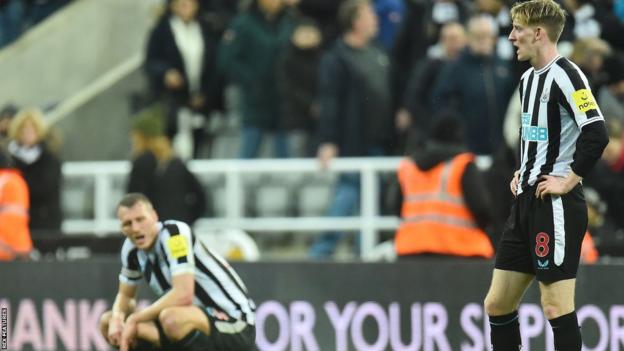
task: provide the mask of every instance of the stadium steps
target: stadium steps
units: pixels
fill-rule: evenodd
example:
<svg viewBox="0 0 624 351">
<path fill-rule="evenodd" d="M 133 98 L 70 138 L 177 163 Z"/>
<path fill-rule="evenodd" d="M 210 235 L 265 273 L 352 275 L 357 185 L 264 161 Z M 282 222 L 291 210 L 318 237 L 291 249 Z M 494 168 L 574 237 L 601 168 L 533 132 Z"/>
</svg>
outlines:
<svg viewBox="0 0 624 351">
<path fill-rule="evenodd" d="M 127 140 L 127 124 L 122 123 L 129 116 L 127 95 L 120 99 L 107 99 L 106 90 L 120 90 L 119 80 L 129 91 L 144 90 L 143 82 L 132 75 L 141 62 L 147 35 L 162 4 L 161 0 L 83 0 L 74 1 L 52 15 L 0 52 L 0 90 L 2 94 L 0 105 L 11 102 L 19 106 L 37 106 L 46 110 L 48 118 L 52 121 L 63 120 L 56 126 L 67 146 L 60 151 L 63 160 L 97 160 L 116 159 L 127 155 L 128 141 L 118 149 L 113 146 L 118 140 L 120 135 Z M 62 115 L 57 114 L 59 109 L 67 106 L 68 101 L 74 103 L 69 110 L 65 109 Z M 84 104 L 89 104 L 88 108 L 80 109 Z M 89 138 L 83 138 L 85 133 Z"/>
</svg>

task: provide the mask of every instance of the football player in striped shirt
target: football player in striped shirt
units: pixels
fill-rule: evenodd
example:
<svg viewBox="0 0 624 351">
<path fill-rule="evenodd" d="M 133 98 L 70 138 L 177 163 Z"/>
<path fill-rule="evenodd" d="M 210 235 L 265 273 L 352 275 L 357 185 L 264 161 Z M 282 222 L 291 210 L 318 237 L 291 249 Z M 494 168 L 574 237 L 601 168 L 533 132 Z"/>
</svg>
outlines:
<svg viewBox="0 0 624 351">
<path fill-rule="evenodd" d="M 608 141 L 603 116 L 591 91 L 586 77 L 575 64 L 558 54 L 557 43 L 564 26 L 566 13 L 554 0 L 531 0 L 515 4 L 511 10 L 513 25 L 509 38 L 516 49 L 519 61 L 529 61 L 532 67 L 523 74 L 519 87 L 521 99 L 520 167 L 509 184 L 515 199 L 498 248 L 491 285 L 485 301 L 485 309 L 489 316 L 493 351 L 522 349 L 517 310 L 526 289 L 535 278 L 539 284 L 543 311 L 550 323 L 554 334 L 555 349 L 559 351 L 581 351 L 582 341 L 574 304 L 575 285 L 582 241 L 587 228 L 587 212 L 581 182 L 600 157 Z"/>
<path fill-rule="evenodd" d="M 122 267 L 119 277 L 119 289 L 111 311 L 106 312 L 101 319 L 100 330 L 110 344 L 123 350 L 164 350 L 187 351 L 210 350 L 243 351 L 255 349 L 255 304 L 249 297 L 247 289 L 240 278 L 224 259 L 207 247 L 200 238 L 195 236 L 188 225 L 183 222 L 172 220 L 159 221 L 158 216 L 149 200 L 143 194 L 131 193 L 124 196 L 118 205 L 117 214 L 121 224 L 121 230 L 126 237 L 121 254 Z M 159 298 L 143 310 L 134 309 L 138 283 L 142 278 Z"/>
</svg>

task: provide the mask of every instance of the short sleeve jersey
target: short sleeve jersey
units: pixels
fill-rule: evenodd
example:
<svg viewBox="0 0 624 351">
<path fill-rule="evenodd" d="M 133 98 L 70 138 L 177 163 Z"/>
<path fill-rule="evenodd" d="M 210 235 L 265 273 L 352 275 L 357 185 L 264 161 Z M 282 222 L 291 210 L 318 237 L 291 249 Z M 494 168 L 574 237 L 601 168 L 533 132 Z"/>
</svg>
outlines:
<svg viewBox="0 0 624 351">
<path fill-rule="evenodd" d="M 519 85 L 521 101 L 520 157 L 521 163 L 518 194 L 528 187 L 534 185 L 541 175 L 566 176 L 570 171 L 576 149 L 576 142 L 584 126 L 604 119 L 590 88 L 587 78 L 577 66 L 567 59 L 558 56 L 540 70 L 530 68 L 523 75 Z"/>
<path fill-rule="evenodd" d="M 196 238 L 187 224 L 179 221 L 169 220 L 158 224 L 158 236 L 155 244 L 151 250 L 146 252 L 135 247 L 129 239 L 125 239 L 121 255 L 122 266 L 119 278 L 121 283 L 134 285 L 144 278 L 156 295 L 161 296 L 171 289 L 173 277 L 180 274 L 193 274 L 195 281 L 195 291 L 194 304 L 206 308 L 215 308 L 236 319 L 240 319 L 253 324 L 255 316 L 255 304 L 248 295 L 248 291 L 241 279 L 229 264 L 219 255 L 210 249 L 200 239 Z"/>
</svg>

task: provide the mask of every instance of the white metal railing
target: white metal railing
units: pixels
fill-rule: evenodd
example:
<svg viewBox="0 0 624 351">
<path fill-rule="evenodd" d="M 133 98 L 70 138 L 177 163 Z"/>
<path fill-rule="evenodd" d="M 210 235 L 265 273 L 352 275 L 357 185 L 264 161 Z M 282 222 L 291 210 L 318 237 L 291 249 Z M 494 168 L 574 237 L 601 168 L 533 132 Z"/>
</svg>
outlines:
<svg viewBox="0 0 624 351">
<path fill-rule="evenodd" d="M 337 218 L 325 217 L 292 217 L 252 218 L 244 217 L 244 209 L 245 201 L 242 177 L 245 174 L 256 173 L 308 173 L 323 172 L 315 159 L 293 159 L 281 160 L 269 159 L 247 160 L 193 160 L 188 163 L 190 170 L 199 176 L 211 174 L 225 176 L 225 216 L 220 218 L 201 218 L 195 224 L 196 229 L 223 229 L 234 228 L 256 232 L 350 230 L 359 231 L 361 235 L 361 252 L 364 259 L 369 258 L 372 249 L 377 243 L 379 230 L 394 230 L 398 225 L 398 218 L 391 216 L 380 216 L 378 207 L 379 189 L 378 174 L 396 171 L 400 160 L 397 156 L 389 158 L 340 158 L 332 161 L 327 172 L 343 173 L 348 172 L 360 173 L 361 179 L 360 216 Z M 110 210 L 114 205 L 111 198 L 114 178 L 124 177 L 130 172 L 130 163 L 126 161 L 106 161 L 102 162 L 68 162 L 63 165 L 62 171 L 65 178 L 91 178 L 94 182 L 94 219 L 65 219 L 62 229 L 67 233 L 76 233 L 93 232 L 101 234 L 119 231 L 119 225 Z"/>
</svg>

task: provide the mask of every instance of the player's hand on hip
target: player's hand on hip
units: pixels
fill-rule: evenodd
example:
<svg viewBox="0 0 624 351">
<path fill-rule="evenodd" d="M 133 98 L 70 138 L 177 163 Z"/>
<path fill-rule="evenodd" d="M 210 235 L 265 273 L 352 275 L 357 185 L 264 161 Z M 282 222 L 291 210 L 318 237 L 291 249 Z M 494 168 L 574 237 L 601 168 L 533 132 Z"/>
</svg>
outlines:
<svg viewBox="0 0 624 351">
<path fill-rule="evenodd" d="M 111 318 L 108 329 L 108 340 L 110 344 L 116 347 L 119 347 L 124 323 L 122 318 Z"/>
<path fill-rule="evenodd" d="M 565 178 L 546 175 L 541 177 L 537 186 L 535 195 L 537 198 L 544 199 L 548 195 L 562 195 L 567 193 L 574 187 L 569 185 Z"/>
<path fill-rule="evenodd" d="M 517 197 L 517 188 L 519 180 L 519 171 L 515 171 L 514 173 L 514 177 L 512 179 L 510 183 L 510 189 L 515 198 L 516 195 Z"/>
<path fill-rule="evenodd" d="M 136 341 L 137 331 L 137 322 L 133 316 L 134 315 L 130 315 L 126 321 L 121 335 L 120 346 L 120 351 L 129 351 L 130 347 L 134 345 Z"/>
</svg>

